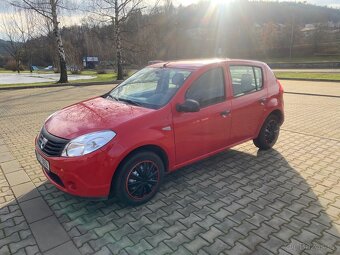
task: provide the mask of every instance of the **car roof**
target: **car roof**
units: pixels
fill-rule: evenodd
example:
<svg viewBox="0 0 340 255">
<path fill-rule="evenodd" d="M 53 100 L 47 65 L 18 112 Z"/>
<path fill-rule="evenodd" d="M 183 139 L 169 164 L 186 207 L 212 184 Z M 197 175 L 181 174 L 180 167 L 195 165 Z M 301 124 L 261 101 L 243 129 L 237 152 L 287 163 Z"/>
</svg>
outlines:
<svg viewBox="0 0 340 255">
<path fill-rule="evenodd" d="M 163 67 L 165 66 L 171 68 L 175 68 L 188 69 L 195 70 L 208 65 L 217 63 L 226 62 L 224 63 L 231 62 L 236 62 L 242 64 L 264 64 L 263 62 L 251 60 L 239 59 L 235 59 L 223 58 L 225 59 L 219 58 L 212 58 L 208 59 L 194 59 L 184 60 L 164 61 L 159 61 L 159 62 L 155 64 L 149 65 L 149 67 Z"/>
</svg>

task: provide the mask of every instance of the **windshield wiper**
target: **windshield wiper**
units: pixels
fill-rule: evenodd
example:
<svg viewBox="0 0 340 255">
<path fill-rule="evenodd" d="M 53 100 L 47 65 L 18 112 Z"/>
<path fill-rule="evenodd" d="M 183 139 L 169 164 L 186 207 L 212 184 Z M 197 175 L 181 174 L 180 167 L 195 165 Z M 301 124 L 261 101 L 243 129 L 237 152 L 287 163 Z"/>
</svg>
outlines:
<svg viewBox="0 0 340 255">
<path fill-rule="evenodd" d="M 141 106 L 142 106 L 142 104 L 132 100 L 123 98 L 117 98 L 117 101 L 122 101 L 132 105 Z"/>
<path fill-rule="evenodd" d="M 123 98 L 115 97 L 110 94 L 106 97 L 112 99 L 116 101 L 118 101 L 125 102 L 129 104 L 138 106 L 142 106 L 142 104 L 132 100 Z"/>
<path fill-rule="evenodd" d="M 110 94 L 106 97 L 112 99 L 116 101 L 119 101 L 119 98 L 115 97 L 114 97 Z"/>
</svg>

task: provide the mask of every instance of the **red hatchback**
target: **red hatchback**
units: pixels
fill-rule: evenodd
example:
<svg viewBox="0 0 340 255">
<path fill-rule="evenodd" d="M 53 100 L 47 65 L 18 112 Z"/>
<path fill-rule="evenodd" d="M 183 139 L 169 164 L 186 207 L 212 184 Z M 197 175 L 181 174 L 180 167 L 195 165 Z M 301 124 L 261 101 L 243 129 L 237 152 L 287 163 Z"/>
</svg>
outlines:
<svg viewBox="0 0 340 255">
<path fill-rule="evenodd" d="M 36 155 L 48 179 L 61 190 L 74 195 L 86 197 L 107 197 L 114 194 L 123 202 L 136 205 L 146 202 L 153 197 L 160 187 L 164 174 L 249 140 L 253 140 L 255 145 L 261 149 L 270 149 L 277 141 L 280 127 L 284 120 L 283 103 L 283 89 L 271 70 L 265 63 L 253 61 L 224 59 L 210 59 L 206 60 L 175 61 L 154 64 L 139 71 L 108 93 L 67 107 L 51 115 L 46 121 L 36 140 Z"/>
</svg>

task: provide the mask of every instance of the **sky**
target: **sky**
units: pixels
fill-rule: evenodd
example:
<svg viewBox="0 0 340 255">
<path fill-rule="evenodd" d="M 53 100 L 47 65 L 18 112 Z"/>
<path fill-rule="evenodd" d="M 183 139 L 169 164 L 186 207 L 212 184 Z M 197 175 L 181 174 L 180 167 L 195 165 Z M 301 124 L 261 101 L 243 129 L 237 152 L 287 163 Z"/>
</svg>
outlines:
<svg viewBox="0 0 340 255">
<path fill-rule="evenodd" d="M 8 20 L 9 14 L 12 10 L 7 2 L 10 0 L 0 0 L 0 39 L 6 39 L 6 38 L 2 24 Z M 322 6 L 326 6 L 340 9 L 340 0 L 267 0 L 270 1 L 282 1 L 280 2 L 287 1 L 298 2 L 305 1 L 310 4 L 313 4 Z M 68 25 L 79 24 L 84 15 L 80 14 L 82 13 L 73 14 L 68 13 L 61 20 L 61 25 L 68 26 Z M 200 0 L 172 0 L 175 6 L 184 5 L 184 6 L 199 2 Z M 209 0 L 216 3 L 221 3 L 231 1 L 239 1 L 237 0 Z M 151 5 L 158 0 L 144 0 L 150 3 Z M 70 0 L 76 2 L 83 3 L 83 0 Z M 163 1 L 165 0 L 160 0 Z"/>
<path fill-rule="evenodd" d="M 327 6 L 336 8 L 340 8 L 340 0 L 307 0 L 307 3 L 323 6 Z M 189 5 L 197 2 L 201 0 L 173 0 L 174 5 L 176 5 L 176 6 L 181 4 L 184 5 Z M 296 2 L 300 2 L 305 0 L 267 0 L 270 1 L 279 1 L 284 2 L 282 1 L 288 2 L 286 1 Z M 230 0 L 213 0 L 211 1 L 220 2 L 225 2 Z M 150 0 L 152 1 L 154 0 Z"/>
<path fill-rule="evenodd" d="M 308 3 L 317 5 L 326 6 L 336 7 L 336 6 L 340 7 L 340 0 L 307 0 Z M 189 5 L 193 3 L 196 3 L 201 0 L 173 0 L 174 5 L 178 6 L 178 5 L 182 4 L 183 5 Z M 0 16 L 1 14 L 2 13 L 8 11 L 8 5 L 9 4 L 5 3 L 11 0 L 0 0 Z M 290 1 L 294 2 L 305 1 L 303 0 L 267 0 L 270 1 Z M 229 0 L 210 0 L 213 1 L 218 2 L 222 2 L 231 1 Z M 152 3 L 159 0 L 145 0 L 148 2 Z M 81 2 L 81 0 L 72 0 L 77 2 L 77 1 Z"/>
</svg>

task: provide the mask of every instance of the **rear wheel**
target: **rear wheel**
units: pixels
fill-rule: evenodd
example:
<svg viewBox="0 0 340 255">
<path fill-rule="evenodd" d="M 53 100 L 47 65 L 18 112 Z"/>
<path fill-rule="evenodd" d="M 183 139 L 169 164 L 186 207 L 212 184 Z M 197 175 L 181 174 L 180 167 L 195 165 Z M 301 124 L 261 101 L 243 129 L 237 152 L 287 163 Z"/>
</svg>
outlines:
<svg viewBox="0 0 340 255">
<path fill-rule="evenodd" d="M 128 157 L 119 168 L 113 184 L 114 192 L 120 201 L 126 204 L 133 205 L 138 205 L 149 201 L 158 191 L 164 175 L 164 165 L 159 156 L 151 152 L 144 151 L 146 152 L 139 152 Z"/>
<path fill-rule="evenodd" d="M 280 125 L 279 119 L 278 117 L 274 115 L 270 115 L 266 120 L 263 125 L 257 138 L 253 140 L 255 146 L 259 148 L 260 149 L 265 150 L 269 149 L 273 147 L 277 140 L 279 135 Z"/>
</svg>

